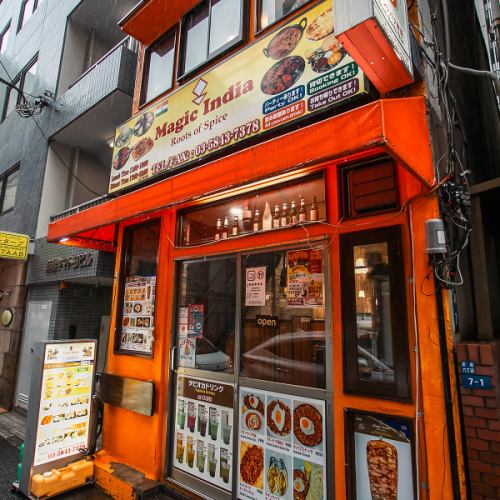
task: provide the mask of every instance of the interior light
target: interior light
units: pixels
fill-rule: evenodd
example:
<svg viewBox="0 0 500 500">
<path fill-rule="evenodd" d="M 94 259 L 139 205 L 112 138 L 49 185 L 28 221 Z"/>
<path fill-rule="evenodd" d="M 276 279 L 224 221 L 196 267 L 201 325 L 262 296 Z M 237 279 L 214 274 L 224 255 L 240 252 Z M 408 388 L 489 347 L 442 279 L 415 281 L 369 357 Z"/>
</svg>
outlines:
<svg viewBox="0 0 500 500">
<path fill-rule="evenodd" d="M 359 290 L 358 293 L 358 298 L 364 298 L 366 297 L 365 292 L 364 290 Z"/>
<path fill-rule="evenodd" d="M 68 237 L 64 237 L 59 240 L 60 243 L 64 243 L 68 241 L 69 241 L 70 238 Z"/>
<path fill-rule="evenodd" d="M 366 274 L 368 271 L 368 267 L 367 269 L 366 264 L 364 258 L 357 258 L 355 264 L 355 273 L 358 274 Z"/>
<path fill-rule="evenodd" d="M 241 217 L 243 212 L 244 211 L 240 208 L 236 207 L 232 207 L 230 210 L 231 215 Z"/>
</svg>

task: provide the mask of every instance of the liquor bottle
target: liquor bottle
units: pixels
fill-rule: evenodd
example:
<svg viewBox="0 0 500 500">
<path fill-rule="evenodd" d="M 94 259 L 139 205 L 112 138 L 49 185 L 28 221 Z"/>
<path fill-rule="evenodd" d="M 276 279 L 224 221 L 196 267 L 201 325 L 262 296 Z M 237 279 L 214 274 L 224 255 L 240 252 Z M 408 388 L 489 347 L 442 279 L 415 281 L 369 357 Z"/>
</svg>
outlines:
<svg viewBox="0 0 500 500">
<path fill-rule="evenodd" d="M 273 225 L 273 220 L 270 208 L 268 202 L 266 202 L 262 220 L 262 229 L 264 230 L 268 230 L 272 229 Z"/>
<path fill-rule="evenodd" d="M 258 209 L 256 209 L 253 223 L 253 232 L 258 232 L 260 229 L 260 210 Z"/>
<path fill-rule="evenodd" d="M 302 223 L 307 221 L 307 215 L 305 207 L 305 201 L 302 197 L 301 201 L 299 213 L 299 222 Z"/>
<path fill-rule="evenodd" d="M 296 207 L 295 201 L 292 201 L 291 203 L 290 216 L 290 223 L 293 227 L 294 226 L 299 222 L 299 218 L 298 213 Z"/>
<path fill-rule="evenodd" d="M 221 218 L 217 218 L 216 227 L 215 237 L 215 241 L 221 240 L 222 226 Z"/>
<path fill-rule="evenodd" d="M 228 228 L 229 224 L 228 221 L 228 217 L 224 217 L 223 227 L 222 230 L 221 235 L 221 239 L 227 239 L 228 237 Z"/>
<path fill-rule="evenodd" d="M 238 236 L 240 232 L 239 229 L 239 223 L 238 216 L 234 216 L 233 223 L 231 229 L 231 237 Z"/>
<path fill-rule="evenodd" d="M 316 202 L 316 198 L 314 195 L 312 206 L 311 204 L 310 211 L 310 218 L 309 216 L 310 221 L 317 221 L 318 219 L 318 212 Z"/>
<path fill-rule="evenodd" d="M 285 227 L 289 225 L 290 220 L 288 212 L 288 206 L 286 202 L 284 203 L 283 203 L 280 221 L 280 227 Z"/>
<path fill-rule="evenodd" d="M 275 205 L 274 212 L 274 214 L 272 222 L 272 228 L 275 229 L 279 228 L 280 226 L 280 221 L 279 206 L 277 205 Z"/>
<path fill-rule="evenodd" d="M 250 209 L 247 201 L 245 201 L 242 215 L 243 223 L 243 228 L 244 232 L 248 232 L 251 231 L 252 225 L 252 213 L 251 209 Z"/>
</svg>

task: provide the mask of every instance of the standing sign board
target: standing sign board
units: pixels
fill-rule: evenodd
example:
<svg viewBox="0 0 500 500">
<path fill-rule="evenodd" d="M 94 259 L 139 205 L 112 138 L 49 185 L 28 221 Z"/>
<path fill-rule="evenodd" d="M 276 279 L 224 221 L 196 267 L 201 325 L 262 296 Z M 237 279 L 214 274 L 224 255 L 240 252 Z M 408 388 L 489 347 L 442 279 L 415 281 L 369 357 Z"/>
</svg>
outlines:
<svg viewBox="0 0 500 500">
<path fill-rule="evenodd" d="M 34 474 L 62 467 L 81 458 L 83 454 L 81 450 L 89 447 L 92 393 L 94 382 L 96 354 L 96 340 L 71 340 L 69 341 L 48 341 L 35 344 L 33 369 L 28 410 L 20 489 L 24 494 L 29 495 L 31 478 Z"/>
<path fill-rule="evenodd" d="M 345 48 L 380 92 L 388 92 L 413 82 L 413 69 L 411 56 L 410 37 L 406 0 L 334 0 L 334 23 L 336 35 Z"/>
</svg>

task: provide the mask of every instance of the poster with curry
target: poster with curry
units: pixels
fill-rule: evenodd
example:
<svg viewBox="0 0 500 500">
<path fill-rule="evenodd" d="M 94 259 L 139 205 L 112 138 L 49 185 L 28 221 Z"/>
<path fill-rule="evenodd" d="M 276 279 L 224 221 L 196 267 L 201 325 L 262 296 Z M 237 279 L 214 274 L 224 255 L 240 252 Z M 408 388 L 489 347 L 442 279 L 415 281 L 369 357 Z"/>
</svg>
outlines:
<svg viewBox="0 0 500 500">
<path fill-rule="evenodd" d="M 174 171 L 232 145 L 338 104 L 366 92 L 364 76 L 356 64 L 340 45 L 335 36 L 331 1 L 323 1 L 259 40 L 162 99 L 119 127 L 115 133 L 112 167 L 108 192 L 118 191 L 158 175 Z"/>
</svg>

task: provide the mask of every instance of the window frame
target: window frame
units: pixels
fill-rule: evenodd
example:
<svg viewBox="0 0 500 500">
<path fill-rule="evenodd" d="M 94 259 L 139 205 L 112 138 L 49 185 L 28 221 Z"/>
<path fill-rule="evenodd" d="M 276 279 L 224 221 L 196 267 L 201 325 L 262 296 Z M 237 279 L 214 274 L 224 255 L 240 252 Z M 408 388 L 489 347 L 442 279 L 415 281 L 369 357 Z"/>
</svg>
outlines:
<svg viewBox="0 0 500 500">
<path fill-rule="evenodd" d="M 240 23 L 241 29 L 238 36 L 218 49 L 211 55 L 209 54 L 211 22 L 212 0 L 202 0 L 192 9 L 182 16 L 179 31 L 178 58 L 177 67 L 177 81 L 179 82 L 187 80 L 195 74 L 201 69 L 204 68 L 220 57 L 226 54 L 242 44 L 248 38 L 248 2 L 244 0 L 236 0 L 240 2 Z M 206 50 L 207 58 L 195 67 L 185 71 L 186 34 L 186 26 L 188 17 L 204 7 L 203 6 L 208 3 L 208 36 Z"/>
<path fill-rule="evenodd" d="M 379 229 L 346 233 L 340 236 L 341 279 L 342 304 L 343 376 L 344 392 L 364 396 L 405 401 L 411 401 L 412 397 L 409 345 L 409 336 L 406 289 L 404 275 L 404 257 L 402 245 L 402 226 L 397 225 Z M 360 379 L 358 370 L 356 306 L 356 293 L 354 273 L 355 267 L 353 251 L 353 247 L 386 242 L 388 250 L 391 321 L 391 341 L 394 354 L 394 374 L 395 380 L 393 384 L 382 383 L 378 381 Z"/>
<path fill-rule="evenodd" d="M 0 54 L 6 53 L 5 52 L 6 48 L 7 47 L 3 45 L 4 41 L 4 38 L 7 32 L 9 32 L 12 26 L 12 18 L 5 26 L 1 33 L 0 34 Z M 9 35 L 10 37 L 10 32 Z M 7 41 L 8 43 L 8 38 Z"/>
<path fill-rule="evenodd" d="M 10 98 L 11 92 L 16 91 L 17 93 L 16 105 L 19 104 L 21 98 L 20 96 L 24 89 L 24 84 L 26 75 L 33 66 L 38 63 L 38 52 L 13 80 L 12 83 L 13 85 L 17 86 L 20 92 L 11 87 L 7 90 L 5 95 L 3 108 L 0 123 L 2 123 L 11 113 L 7 114 L 7 109 Z"/>
<path fill-rule="evenodd" d="M 120 262 L 120 268 L 118 282 L 117 305 L 116 309 L 113 345 L 113 353 L 119 355 L 125 355 L 149 359 L 153 359 L 155 347 L 154 334 L 156 330 L 157 311 L 158 283 L 160 263 L 159 261 L 160 257 L 161 235 L 162 229 L 162 218 L 155 218 L 145 222 L 127 226 L 123 229 Z M 121 338 L 123 317 L 124 305 L 126 272 L 130 264 L 132 237 L 134 232 L 154 225 L 158 226 L 158 235 L 157 258 L 155 304 L 153 316 L 154 319 L 153 324 L 153 343 L 151 353 L 133 351 L 121 348 Z"/>
<path fill-rule="evenodd" d="M 17 34 L 22 29 L 24 25 L 25 13 L 25 8 L 27 4 L 30 0 L 23 0 L 21 6 L 18 22 L 17 30 Z M 33 0 L 33 6 L 30 17 L 31 17 L 36 10 L 38 6 L 38 0 Z"/>
<path fill-rule="evenodd" d="M 176 24 L 168 30 L 145 49 L 144 54 L 144 60 L 141 78 L 141 87 L 139 103 L 140 107 L 148 103 L 153 101 L 172 89 L 176 80 L 176 76 L 177 66 L 176 61 L 179 50 L 179 44 L 180 34 L 178 25 Z M 154 47 L 173 35 L 174 39 L 173 42 L 174 58 L 172 68 L 172 79 L 168 88 L 164 89 L 157 95 L 148 100 L 146 95 L 149 77 L 150 61 L 150 54 L 154 51 Z"/>
<path fill-rule="evenodd" d="M 0 177 L 0 217 L 14 210 L 17 194 L 17 189 L 19 184 L 19 180 L 20 162 L 9 169 L 4 173 Z M 16 193 L 14 197 L 14 201 L 13 206 L 4 211 L 5 192 L 6 192 L 8 178 L 14 173 L 18 173 L 18 181 L 16 187 Z"/>
<path fill-rule="evenodd" d="M 254 23 L 255 27 L 254 31 L 254 35 L 259 35 L 264 32 L 274 27 L 288 17 L 301 9 L 311 7 L 313 4 L 318 2 L 318 0 L 309 0 L 303 5 L 291 10 L 285 15 L 279 18 L 277 18 L 266 26 L 264 27 L 261 26 L 260 22 L 262 11 L 262 4 L 263 0 L 255 0 L 255 10 Z"/>
</svg>

